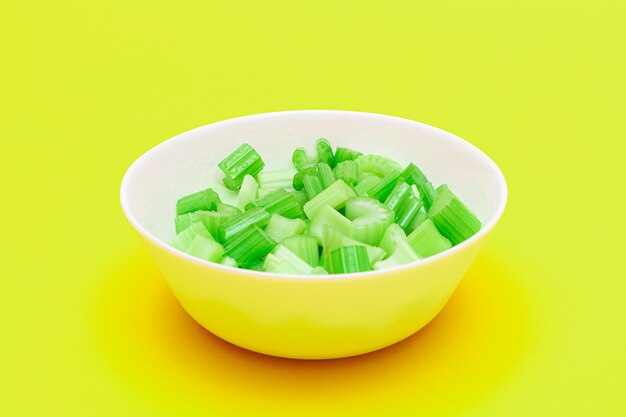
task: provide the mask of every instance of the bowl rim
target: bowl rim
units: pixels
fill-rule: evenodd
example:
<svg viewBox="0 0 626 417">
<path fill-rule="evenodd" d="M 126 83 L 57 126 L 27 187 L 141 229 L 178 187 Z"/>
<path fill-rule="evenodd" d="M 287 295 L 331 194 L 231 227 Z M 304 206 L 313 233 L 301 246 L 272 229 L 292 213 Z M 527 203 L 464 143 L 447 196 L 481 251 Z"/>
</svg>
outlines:
<svg viewBox="0 0 626 417">
<path fill-rule="evenodd" d="M 157 246 L 174 255 L 201 266 L 213 268 L 229 273 L 238 273 L 253 279 L 296 280 L 306 282 L 314 281 L 319 282 L 330 280 L 347 279 L 370 279 L 389 274 L 436 262 L 455 253 L 460 251 L 481 239 L 491 231 L 500 220 L 506 207 L 508 198 L 508 188 L 504 175 L 498 165 L 480 149 L 466 140 L 452 133 L 425 123 L 401 117 L 386 114 L 346 110 L 318 109 L 311 110 L 293 110 L 258 113 L 234 117 L 206 124 L 180 133 L 154 146 L 135 159 L 127 169 L 122 179 L 120 187 L 120 201 L 122 210 L 125 216 L 138 233 Z M 444 133 L 447 138 L 458 141 L 481 157 L 486 164 L 490 166 L 496 174 L 498 186 L 501 190 L 501 197 L 497 204 L 496 211 L 489 221 L 475 234 L 461 243 L 435 255 L 409 263 L 382 270 L 377 270 L 353 273 L 320 275 L 290 274 L 281 274 L 237 268 L 216 263 L 198 258 L 174 248 L 157 238 L 143 227 L 134 216 L 129 206 L 129 179 L 143 162 L 153 154 L 182 140 L 190 133 L 208 126 L 235 123 L 240 121 L 293 114 L 308 114 L 340 114 L 384 119 L 397 122 L 416 124 L 424 128 Z"/>
</svg>

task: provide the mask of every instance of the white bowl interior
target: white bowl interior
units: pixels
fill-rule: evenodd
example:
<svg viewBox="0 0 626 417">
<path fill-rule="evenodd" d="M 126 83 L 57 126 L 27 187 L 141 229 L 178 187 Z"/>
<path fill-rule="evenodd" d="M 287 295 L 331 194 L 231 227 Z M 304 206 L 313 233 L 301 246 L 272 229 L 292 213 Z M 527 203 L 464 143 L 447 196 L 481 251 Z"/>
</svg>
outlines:
<svg viewBox="0 0 626 417">
<path fill-rule="evenodd" d="M 291 167 L 291 154 L 296 147 L 303 146 L 312 152 L 316 138 L 326 137 L 333 146 L 343 146 L 364 152 L 389 156 L 404 164 L 413 162 L 420 167 L 435 186 L 445 183 L 474 211 L 483 223 L 483 229 L 496 222 L 503 210 L 506 200 L 506 187 L 503 176 L 498 167 L 480 150 L 456 136 L 436 128 L 409 120 L 376 114 L 324 110 L 269 113 L 232 119 L 204 126 L 181 134 L 153 148 L 137 160 L 129 169 L 122 184 L 121 196 L 126 215 L 147 233 L 164 242 L 169 242 L 174 235 L 175 204 L 180 197 L 213 185 L 226 202 L 232 199 L 232 193 L 221 185 L 222 174 L 216 165 L 243 142 L 250 144 L 259 152 L 266 164 L 266 170 Z"/>
</svg>

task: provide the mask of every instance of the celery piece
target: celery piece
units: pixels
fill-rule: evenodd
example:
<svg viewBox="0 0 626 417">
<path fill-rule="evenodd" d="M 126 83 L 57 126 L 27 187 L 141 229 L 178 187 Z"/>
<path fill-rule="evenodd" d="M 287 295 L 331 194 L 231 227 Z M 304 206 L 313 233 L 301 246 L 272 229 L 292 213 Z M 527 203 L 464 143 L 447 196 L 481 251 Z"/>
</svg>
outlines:
<svg viewBox="0 0 626 417">
<path fill-rule="evenodd" d="M 227 204 L 221 203 L 217 205 L 217 212 L 225 213 L 227 215 L 231 217 L 233 217 L 242 213 L 242 210 L 234 206 Z"/>
<path fill-rule="evenodd" d="M 199 258 L 213 262 L 220 262 L 223 256 L 224 250 L 221 244 L 218 243 L 212 239 L 198 234 L 186 250 L 188 254 Z"/>
<path fill-rule="evenodd" d="M 190 244 L 192 243 L 196 236 L 200 235 L 210 239 L 213 239 L 211 235 L 204 225 L 200 222 L 196 222 L 198 223 L 194 223 L 184 230 L 176 235 L 172 240 L 171 244 L 173 247 L 182 251 L 186 251 Z"/>
<path fill-rule="evenodd" d="M 435 192 L 437 195 L 443 191 L 447 186 L 447 184 L 443 184 L 441 185 L 435 189 Z"/>
<path fill-rule="evenodd" d="M 316 164 L 312 163 L 304 166 L 300 169 L 297 172 L 293 177 L 292 183 L 292 187 L 296 190 L 302 190 L 304 186 L 302 180 L 303 176 L 308 174 L 311 175 L 319 175 L 318 169 Z"/>
<path fill-rule="evenodd" d="M 422 205 L 419 210 L 417 214 L 413 219 L 409 225 L 406 230 L 406 233 L 410 233 L 412 232 L 429 217 L 426 210 L 424 206 Z"/>
<path fill-rule="evenodd" d="M 337 180 L 327 188 L 306 203 L 303 208 L 308 218 L 312 219 L 318 210 L 325 205 L 329 205 L 335 209 L 341 209 L 349 199 L 356 196 L 354 190 L 342 180 Z"/>
<path fill-rule="evenodd" d="M 293 191 L 292 193 L 300 206 L 303 207 L 304 205 L 308 200 L 308 199 L 307 195 L 305 191 Z"/>
<path fill-rule="evenodd" d="M 423 205 L 421 201 L 411 193 L 408 193 L 402 200 L 398 206 L 395 211 L 395 222 L 405 230 L 408 228 L 412 221 L 416 216 L 418 212 Z"/>
<path fill-rule="evenodd" d="M 304 189 L 308 198 L 311 199 L 320 193 L 324 189 L 318 176 L 316 175 L 312 175 L 306 174 L 302 179 L 304 185 Z"/>
<path fill-rule="evenodd" d="M 413 250 L 405 238 L 404 240 L 397 241 L 395 249 L 391 255 L 387 259 L 378 262 L 374 264 L 374 269 L 378 270 L 385 269 L 405 264 L 416 261 L 421 259 Z"/>
<path fill-rule="evenodd" d="M 296 235 L 283 240 L 282 244 L 306 262 L 313 267 L 319 266 L 319 246 L 316 238 L 312 236 Z"/>
<path fill-rule="evenodd" d="M 370 190 L 380 182 L 381 178 L 373 174 L 367 173 L 364 176 L 360 175 L 358 182 L 355 187 L 355 191 L 359 197 L 367 197 Z"/>
<path fill-rule="evenodd" d="M 218 230 L 220 225 L 228 220 L 233 217 L 227 213 L 223 212 L 211 211 L 197 211 L 195 213 L 199 221 L 202 222 L 211 235 L 215 240 L 218 240 Z"/>
<path fill-rule="evenodd" d="M 358 176 L 358 166 L 356 162 L 352 160 L 347 160 L 337 164 L 334 169 L 335 178 L 344 180 L 347 184 L 355 186 L 357 184 Z"/>
<path fill-rule="evenodd" d="M 411 187 L 408 183 L 399 181 L 398 182 L 391 192 L 387 197 L 383 203 L 390 209 L 396 211 L 398 207 L 406 197 L 407 195 L 412 193 Z"/>
<path fill-rule="evenodd" d="M 197 210 L 196 212 L 186 213 L 181 215 L 177 215 L 175 219 L 175 227 L 176 233 L 179 233 L 188 227 L 192 224 L 199 221 L 197 214 Z"/>
<path fill-rule="evenodd" d="M 223 257 L 221 261 L 220 260 L 220 264 L 231 267 L 236 268 L 239 266 L 236 260 L 232 258 L 228 257 Z"/>
<path fill-rule="evenodd" d="M 346 203 L 345 212 L 347 219 L 352 220 L 349 235 L 353 238 L 369 245 L 377 245 L 388 227 L 393 223 L 394 217 L 394 212 L 376 200 L 368 197 L 357 197 L 350 200 Z"/>
<path fill-rule="evenodd" d="M 306 229 L 307 225 L 302 219 L 289 219 L 277 213 L 273 213 L 264 231 L 276 242 L 280 242 L 289 237 L 301 234 Z"/>
<path fill-rule="evenodd" d="M 441 234 L 449 240 L 454 245 L 462 242 L 470 237 L 479 231 L 481 227 L 481 222 L 458 198 L 447 186 L 441 188 L 441 192 L 437 195 L 428 212 L 428 216 L 433 222 Z"/>
<path fill-rule="evenodd" d="M 418 185 L 416 186 L 421 187 L 428 181 L 426 177 L 420 169 L 415 165 L 415 164 L 411 163 L 402 171 L 401 176 L 402 180 L 411 185 Z"/>
<path fill-rule="evenodd" d="M 289 249 L 283 245 L 278 245 L 273 252 L 267 255 L 263 264 L 265 272 L 288 274 L 305 274 L 307 275 L 312 273 L 313 267 L 303 260 Z"/>
<path fill-rule="evenodd" d="M 373 198 L 381 202 L 384 202 L 396 185 L 398 181 L 400 175 L 400 171 L 392 171 L 384 177 L 375 185 L 368 191 L 368 195 Z"/>
<path fill-rule="evenodd" d="M 328 273 L 326 269 L 324 267 L 320 266 L 317 266 L 313 268 L 311 272 L 311 275 L 328 275 Z"/>
<path fill-rule="evenodd" d="M 298 170 L 310 163 L 314 162 L 313 158 L 309 157 L 305 149 L 301 147 L 295 149 L 292 155 L 292 162 L 295 168 Z"/>
<path fill-rule="evenodd" d="M 263 169 L 265 165 L 259 154 L 249 145 L 244 143 L 232 153 L 219 163 L 218 166 L 225 174 L 224 181 L 225 186 L 232 190 L 236 190 L 240 188 L 245 175 L 256 176 Z"/>
<path fill-rule="evenodd" d="M 348 148 L 338 147 L 337 147 L 335 151 L 335 159 L 337 164 L 338 164 L 342 162 L 350 160 L 354 160 L 363 155 L 361 152 L 355 151 Z"/>
<path fill-rule="evenodd" d="M 448 249 L 452 246 L 449 240 L 442 236 L 435 226 L 431 219 L 427 219 L 406 238 L 416 254 L 423 258 L 434 255 Z"/>
<path fill-rule="evenodd" d="M 398 242 L 403 241 L 407 239 L 405 232 L 400 226 L 394 223 L 389 226 L 385 232 L 378 246 L 387 252 L 385 253 L 391 254 L 394 252 Z"/>
<path fill-rule="evenodd" d="M 257 193 L 257 197 L 258 199 L 262 198 L 275 191 L 277 190 L 274 188 L 259 188 Z M 245 206 L 247 208 L 246 209 L 250 207 L 255 207 L 253 203 L 250 203 Z"/>
<path fill-rule="evenodd" d="M 324 189 L 326 188 L 336 181 L 332 168 L 326 163 L 321 162 L 316 165 L 317 169 L 317 175 L 318 175 L 323 188 Z"/>
<path fill-rule="evenodd" d="M 372 270 L 365 246 L 344 246 L 331 251 L 329 257 L 329 262 L 330 272 L 334 274 L 351 273 L 368 271 Z"/>
<path fill-rule="evenodd" d="M 211 187 L 206 189 L 183 197 L 177 201 L 176 208 L 178 216 L 179 215 L 200 210 L 215 210 L 218 203 L 222 203 L 219 196 Z"/>
<path fill-rule="evenodd" d="M 283 189 L 277 189 L 272 192 L 260 198 L 256 201 L 252 203 L 253 206 L 265 208 L 270 214 L 277 213 L 288 218 L 304 218 L 304 213 L 302 208 L 293 194 L 288 192 Z"/>
<path fill-rule="evenodd" d="M 324 251 L 324 255 L 328 255 L 331 251 L 340 247 L 349 246 L 363 246 L 366 248 L 370 262 L 373 263 L 377 262 L 385 257 L 386 251 L 380 247 L 365 244 L 365 243 L 358 241 L 340 232 L 329 226 L 323 226 L 322 239 Z"/>
<path fill-rule="evenodd" d="M 253 262 L 249 265 L 245 267 L 242 266 L 241 268 L 254 271 L 265 272 L 264 265 L 264 261 L 262 260 L 258 260 Z"/>
<path fill-rule="evenodd" d="M 258 191 L 258 184 L 253 176 L 246 174 L 243 179 L 241 187 L 238 196 L 237 203 L 237 207 L 243 209 L 247 204 L 251 203 L 257 199 Z"/>
<path fill-rule="evenodd" d="M 399 174 L 402 170 L 402 166 L 397 162 L 387 157 L 376 155 L 364 155 L 359 157 L 355 160 L 358 165 L 358 169 L 359 173 L 369 172 L 377 175 L 381 177 L 384 177 L 396 170 Z"/>
<path fill-rule="evenodd" d="M 259 188 L 271 188 L 275 189 L 280 188 L 290 188 L 292 185 L 294 175 L 297 173 L 297 170 L 293 168 L 286 169 L 267 171 L 263 171 L 257 174 L 256 178 Z"/>
<path fill-rule="evenodd" d="M 247 229 L 254 225 L 261 227 L 264 227 L 268 222 L 270 218 L 270 213 L 262 207 L 256 207 L 230 219 L 220 225 L 218 229 L 218 239 L 221 243 L 225 243 L 233 239 L 233 237 L 243 232 Z"/>
<path fill-rule="evenodd" d="M 323 241 L 323 232 L 324 226 L 329 226 L 344 234 L 348 235 L 350 233 L 351 225 L 351 221 L 329 205 L 324 205 L 319 209 L 311 220 L 309 227 L 309 234 L 317 238 L 320 243 Z"/>
<path fill-rule="evenodd" d="M 335 160 L 332 149 L 328 141 L 323 138 L 319 138 L 316 143 L 317 157 L 318 162 L 323 162 L 328 164 L 332 169 L 335 165 Z"/>
<path fill-rule="evenodd" d="M 276 244 L 265 232 L 256 225 L 252 226 L 240 233 L 235 237 L 225 243 L 224 248 L 225 249 L 224 256 L 233 258 L 241 267 L 246 268 L 252 265 L 263 258 L 272 251 Z"/>
<path fill-rule="evenodd" d="M 429 210 L 437 196 L 437 194 L 431 182 L 427 182 L 422 186 L 418 186 L 419 191 L 423 201 L 426 210 Z"/>
</svg>

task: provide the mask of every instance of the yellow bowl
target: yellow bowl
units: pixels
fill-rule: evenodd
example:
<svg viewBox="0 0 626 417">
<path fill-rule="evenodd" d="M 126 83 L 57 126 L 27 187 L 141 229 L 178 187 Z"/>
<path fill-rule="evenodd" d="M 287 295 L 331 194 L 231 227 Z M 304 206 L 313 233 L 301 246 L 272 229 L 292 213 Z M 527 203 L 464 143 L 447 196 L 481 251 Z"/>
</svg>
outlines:
<svg viewBox="0 0 626 417">
<path fill-rule="evenodd" d="M 413 121 L 379 114 L 322 110 L 278 112 L 241 117 L 207 125 L 179 135 L 151 149 L 134 162 L 125 175 L 121 188 L 121 202 L 125 215 L 144 240 L 155 262 L 183 307 L 199 323 L 215 335 L 244 348 L 274 356 L 308 359 L 338 358 L 361 354 L 383 348 L 408 337 L 429 322 L 443 307 L 476 257 L 485 239 L 502 215 L 506 203 L 507 189 L 503 175 L 494 162 L 473 145 L 445 131 Z M 221 176 L 216 164 L 244 141 L 258 150 L 270 169 L 289 167 L 293 148 L 314 143 L 317 137 L 326 137 L 332 144 L 393 157 L 402 163 L 416 162 L 436 185 L 445 182 L 481 219 L 484 227 L 475 236 L 445 252 L 417 262 L 386 270 L 355 274 L 323 276 L 278 275 L 230 268 L 192 257 L 174 249 L 167 244 L 174 234 L 175 203 L 180 196 L 205 188 L 212 183 L 219 184 Z"/>
</svg>

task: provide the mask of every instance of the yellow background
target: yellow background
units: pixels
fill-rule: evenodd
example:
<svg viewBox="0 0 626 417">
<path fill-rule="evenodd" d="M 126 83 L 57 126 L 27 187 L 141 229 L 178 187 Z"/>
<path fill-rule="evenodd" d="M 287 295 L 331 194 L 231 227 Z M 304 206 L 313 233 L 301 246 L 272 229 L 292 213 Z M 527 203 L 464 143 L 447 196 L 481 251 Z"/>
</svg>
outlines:
<svg viewBox="0 0 626 417">
<path fill-rule="evenodd" d="M 393 415 L 458 416 L 626 416 L 626 314 L 625 221 L 626 7 L 622 1 L 273 1 L 253 2 L 73 1 L 3 3 L 0 10 L 0 103 L 2 231 L 0 278 L 0 416 Z M 459 134 L 487 152 L 503 169 L 510 187 L 509 207 L 503 220 L 447 307 L 430 325 L 411 338 L 388 349 L 361 357 L 327 362 L 301 362 L 261 356 L 226 344 L 199 327 L 182 311 L 123 216 L 118 203 L 118 185 L 127 166 L 144 151 L 177 133 L 214 121 L 251 113 L 310 108 L 348 109 L 386 113 L 422 121 Z"/>
</svg>

